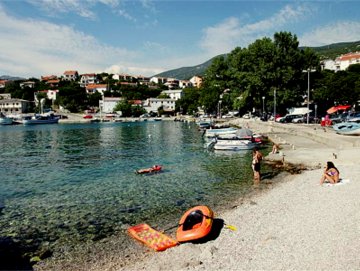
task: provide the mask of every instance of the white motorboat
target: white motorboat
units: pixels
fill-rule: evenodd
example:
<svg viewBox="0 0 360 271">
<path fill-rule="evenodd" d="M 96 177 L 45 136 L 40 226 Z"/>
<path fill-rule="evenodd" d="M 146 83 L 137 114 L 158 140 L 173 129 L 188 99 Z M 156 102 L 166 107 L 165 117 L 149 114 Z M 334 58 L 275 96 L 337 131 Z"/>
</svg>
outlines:
<svg viewBox="0 0 360 271">
<path fill-rule="evenodd" d="M 212 148 L 215 150 L 250 150 L 254 148 L 258 145 L 254 139 L 252 131 L 248 129 L 239 129 L 238 130 L 235 134 L 229 134 L 221 136 L 214 138 L 212 142 L 208 144 L 208 148 Z"/>
<path fill-rule="evenodd" d="M 213 147 L 215 151 L 216 150 L 250 150 L 255 148 L 257 144 L 251 140 L 247 139 L 225 139 L 221 140 L 217 139 Z"/>
<path fill-rule="evenodd" d="M 354 122 L 344 122 L 340 123 L 333 125 L 333 129 L 334 129 L 336 133 L 343 135 L 360 135 L 360 123 Z"/>
<path fill-rule="evenodd" d="M 0 125 L 9 125 L 13 124 L 13 119 L 8 117 L 2 113 L 0 111 Z"/>
<path fill-rule="evenodd" d="M 35 116 L 29 117 L 24 118 L 22 122 L 23 122 L 24 125 L 44 124 L 54 124 L 58 123 L 59 119 L 59 117 L 58 117 L 53 114 L 46 114 L 48 115 L 42 114 L 36 114 Z"/>
<path fill-rule="evenodd" d="M 223 128 L 207 129 L 205 132 L 204 136 L 210 138 L 216 137 L 220 137 L 226 135 L 230 135 L 235 136 L 238 129 L 233 127 L 229 127 L 227 128 Z"/>
</svg>

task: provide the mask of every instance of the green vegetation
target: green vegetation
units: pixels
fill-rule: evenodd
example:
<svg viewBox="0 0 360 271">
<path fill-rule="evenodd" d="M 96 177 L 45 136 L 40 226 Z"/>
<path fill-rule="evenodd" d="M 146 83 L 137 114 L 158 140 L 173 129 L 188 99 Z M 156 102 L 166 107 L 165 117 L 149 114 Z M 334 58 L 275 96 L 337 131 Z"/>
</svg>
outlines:
<svg viewBox="0 0 360 271">
<path fill-rule="evenodd" d="M 304 48 L 300 47 L 296 36 L 288 32 L 274 33 L 273 39 L 266 37 L 255 41 L 246 48 L 237 47 L 228 54 L 218 56 L 198 66 L 181 68 L 156 75 L 181 79 L 189 79 L 195 75 L 202 75 L 203 81 L 201 88 L 184 88 L 184 96 L 176 102 L 176 111 L 185 114 L 197 114 L 200 108 L 206 113 L 215 115 L 221 106 L 222 115 L 230 111 L 238 111 L 242 114 L 247 112 L 262 111 L 263 106 L 266 112 L 273 112 L 276 103 L 276 113 L 285 114 L 288 108 L 303 106 L 307 102 L 308 79 L 307 69 L 315 69 L 310 74 L 310 101 L 317 106 L 319 115 L 324 114 L 327 109 L 335 104 L 349 104 L 358 106 L 360 98 L 360 64 L 350 66 L 348 70 L 339 72 L 321 71 L 320 60 L 326 58 L 331 58 L 350 51 L 356 51 L 360 46 L 360 42 L 334 44 L 321 47 Z M 102 96 L 99 92 L 89 94 L 76 82 L 60 81 L 59 85 L 52 87 L 35 78 L 30 78 L 35 84 L 34 88 L 25 87 L 21 88 L 19 84 L 25 80 L 16 80 L 6 86 L 2 91 L 6 93 L 11 93 L 11 97 L 33 101 L 35 93 L 42 90 L 59 89 L 57 100 L 53 103 L 49 100 L 45 99 L 45 106 L 61 106 L 72 112 L 81 112 L 86 109 L 98 108 Z M 133 104 L 133 100 L 144 100 L 151 97 L 168 98 L 167 94 L 161 94 L 162 90 L 166 89 L 165 85 L 149 86 L 140 84 L 135 78 L 128 82 L 112 80 L 112 74 L 103 73 L 96 75 L 100 84 L 106 84 L 109 90 L 104 92 L 105 97 L 123 97 L 122 101 L 116 106 L 115 111 L 122 111 L 124 116 L 138 116 L 144 113 L 144 109 Z M 37 100 L 47 97 L 41 91 L 37 96 Z M 162 115 L 164 109 L 160 108 L 157 113 Z"/>
</svg>

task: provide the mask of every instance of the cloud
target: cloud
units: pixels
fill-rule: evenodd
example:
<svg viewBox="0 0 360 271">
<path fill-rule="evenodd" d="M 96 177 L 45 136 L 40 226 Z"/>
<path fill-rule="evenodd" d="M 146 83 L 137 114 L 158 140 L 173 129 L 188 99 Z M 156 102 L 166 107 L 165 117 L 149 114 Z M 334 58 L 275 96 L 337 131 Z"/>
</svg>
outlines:
<svg viewBox="0 0 360 271">
<path fill-rule="evenodd" d="M 319 46 L 326 45 L 339 42 L 339 41 L 344 42 L 351 42 L 360 40 L 360 22 L 350 21 L 341 21 L 320 27 L 318 27 L 315 29 L 302 35 L 299 40 L 301 46 Z"/>
<path fill-rule="evenodd" d="M 37 76 L 49 74 L 58 74 L 69 69 L 76 69 L 80 72 L 88 72 L 101 71 L 111 63 L 121 63 L 125 66 L 136 66 L 132 63 L 141 58 L 141 53 L 101 43 L 95 37 L 76 30 L 71 27 L 63 25 L 58 25 L 39 20 L 27 19 L 19 19 L 9 16 L 2 10 L 0 5 L 0 35 L 2 38 L 0 45 L 0 51 L 3 52 L 0 56 L 0 73 L 7 71 L 7 73 L 24 76 Z"/>
<path fill-rule="evenodd" d="M 204 35 L 200 43 L 200 47 L 204 49 L 208 54 L 209 56 L 213 56 L 229 52 L 238 46 L 245 47 L 259 38 L 266 36 L 272 36 L 274 31 L 281 27 L 304 19 L 312 13 L 312 9 L 305 4 L 297 6 L 287 5 L 279 11 L 279 12 L 268 18 L 254 23 L 243 23 L 237 18 L 233 17 L 225 19 L 225 20 L 217 25 L 208 28 L 204 30 Z"/>
</svg>

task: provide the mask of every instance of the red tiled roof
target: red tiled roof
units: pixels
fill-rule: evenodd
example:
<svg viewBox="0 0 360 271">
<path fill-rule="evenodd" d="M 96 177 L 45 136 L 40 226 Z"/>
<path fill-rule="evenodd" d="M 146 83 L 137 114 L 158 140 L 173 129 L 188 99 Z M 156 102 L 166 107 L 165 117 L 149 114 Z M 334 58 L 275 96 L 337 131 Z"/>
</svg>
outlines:
<svg viewBox="0 0 360 271">
<path fill-rule="evenodd" d="M 105 84 L 88 84 L 86 87 L 86 89 L 90 89 L 101 88 L 105 88 L 108 86 Z"/>
<path fill-rule="evenodd" d="M 75 71 L 69 70 L 71 71 L 66 71 L 65 70 L 64 75 L 75 75 L 79 72 Z"/>
<path fill-rule="evenodd" d="M 349 53 L 341 56 L 336 59 L 339 61 L 345 61 L 355 59 L 359 59 L 360 57 L 360 52 L 357 52 L 353 53 Z"/>
</svg>

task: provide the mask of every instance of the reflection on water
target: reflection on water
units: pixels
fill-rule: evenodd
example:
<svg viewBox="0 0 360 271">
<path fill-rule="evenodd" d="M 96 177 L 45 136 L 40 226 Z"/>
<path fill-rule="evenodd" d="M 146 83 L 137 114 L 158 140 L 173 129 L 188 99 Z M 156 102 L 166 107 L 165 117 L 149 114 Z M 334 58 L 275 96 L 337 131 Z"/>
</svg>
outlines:
<svg viewBox="0 0 360 271">
<path fill-rule="evenodd" d="M 213 208 L 247 191 L 251 184 L 250 152 L 228 153 L 214 153 L 204 149 L 204 141 L 196 126 L 177 122 L 158 122 L 112 123 L 0 127 L 1 176 L 0 205 L 0 237 L 9 238 L 32 256 L 38 255 L 40 251 L 46 251 L 48 256 L 53 252 L 60 251 L 64 246 L 79 247 L 88 242 L 94 242 L 114 234 L 122 234 L 124 227 L 141 222 L 154 223 L 160 225 L 173 224 L 187 208 L 204 203 Z M 153 165 L 160 164 L 164 167 L 163 172 L 149 176 L 134 174 L 135 170 Z"/>
</svg>

